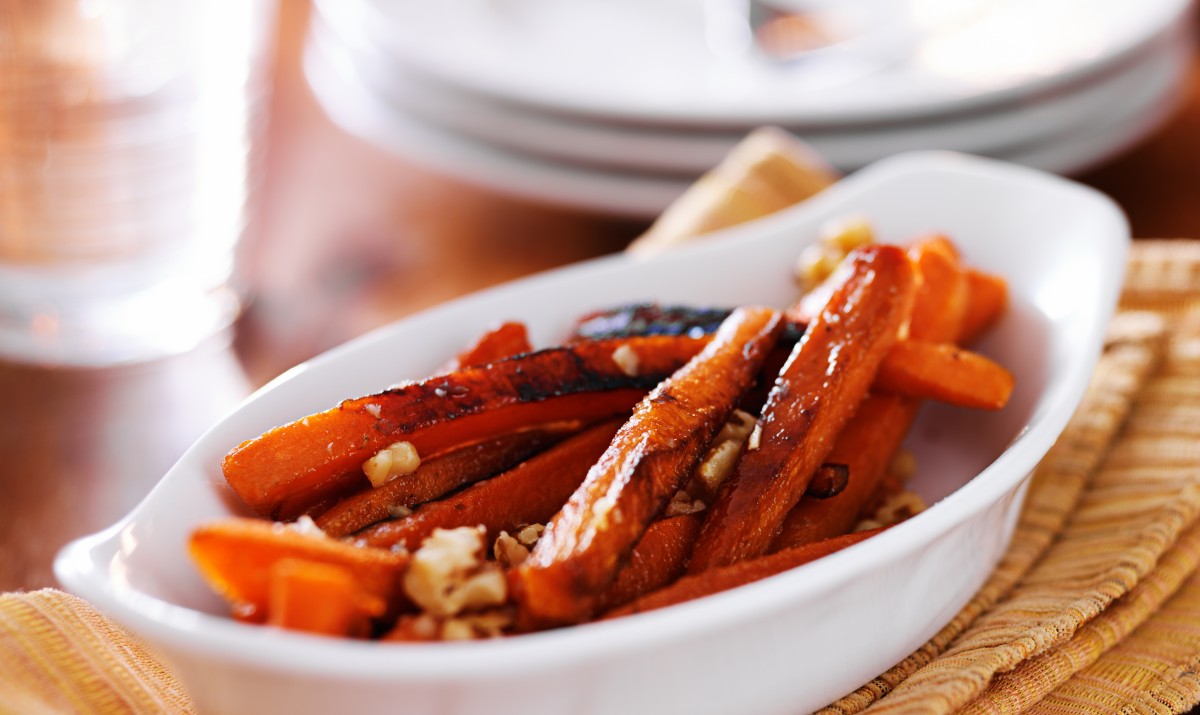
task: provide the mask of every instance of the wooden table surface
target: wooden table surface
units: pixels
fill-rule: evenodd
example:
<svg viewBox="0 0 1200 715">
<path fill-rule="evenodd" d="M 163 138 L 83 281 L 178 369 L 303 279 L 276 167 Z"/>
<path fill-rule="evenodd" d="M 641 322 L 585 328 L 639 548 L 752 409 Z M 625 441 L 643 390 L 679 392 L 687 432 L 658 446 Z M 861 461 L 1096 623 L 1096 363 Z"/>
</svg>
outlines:
<svg viewBox="0 0 1200 715">
<path fill-rule="evenodd" d="M 143 365 L 99 370 L 52 370 L 0 363 L 0 583 L 0 591 L 56 585 L 50 566 L 54 553 L 68 540 L 111 524 L 136 504 L 200 433 L 255 387 L 290 366 L 367 329 L 460 294 L 539 270 L 619 250 L 646 226 L 505 197 L 439 176 L 386 154 L 334 127 L 318 108 L 299 75 L 298 60 L 308 9 L 301 0 L 283 0 L 275 97 L 265 187 L 258 201 L 259 224 L 246 246 L 244 267 L 254 300 L 230 340 L 216 340 L 192 353 Z M 1138 237 L 1200 237 L 1200 65 L 1197 61 L 1175 117 L 1141 145 L 1078 178 L 1113 196 L 1127 210 Z"/>
</svg>

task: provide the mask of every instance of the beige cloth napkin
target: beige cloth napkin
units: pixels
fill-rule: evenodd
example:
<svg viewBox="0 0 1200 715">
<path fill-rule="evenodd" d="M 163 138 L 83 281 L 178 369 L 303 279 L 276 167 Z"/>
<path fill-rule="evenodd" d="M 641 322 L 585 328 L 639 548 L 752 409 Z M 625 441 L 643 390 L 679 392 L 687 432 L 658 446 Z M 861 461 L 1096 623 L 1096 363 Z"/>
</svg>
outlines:
<svg viewBox="0 0 1200 715">
<path fill-rule="evenodd" d="M 1139 242 L 1133 249 L 1122 305 L 1083 405 L 1035 475 L 1011 547 L 987 584 L 942 631 L 907 659 L 826 709 L 825 713 L 1182 713 L 1200 701 L 1200 379 L 1200 243 L 1187 241 Z M 51 590 L 0 595 L 0 713 L 81 712 L 192 712 L 190 702 L 177 681 L 146 646 L 74 596 Z M 633 245 L 633 250 L 655 251 L 726 223 L 726 216 L 746 221 L 807 197 L 832 180 L 832 174 L 795 140 L 771 130 L 747 141 L 675 206 L 684 206 Z"/>
</svg>

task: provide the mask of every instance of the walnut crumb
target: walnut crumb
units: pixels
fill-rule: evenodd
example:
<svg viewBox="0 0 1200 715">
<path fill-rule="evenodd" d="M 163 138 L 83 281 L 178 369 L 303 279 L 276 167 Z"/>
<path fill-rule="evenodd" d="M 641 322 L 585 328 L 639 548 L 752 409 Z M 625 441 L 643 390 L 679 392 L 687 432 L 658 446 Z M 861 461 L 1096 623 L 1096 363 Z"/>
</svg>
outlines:
<svg viewBox="0 0 1200 715">
<path fill-rule="evenodd" d="M 531 550 L 505 531 L 501 531 L 493 545 L 493 552 L 497 561 L 503 568 L 508 569 L 519 565 L 527 559 Z"/>
<path fill-rule="evenodd" d="M 627 344 L 623 344 L 612 352 L 612 358 L 614 362 L 625 374 L 631 377 L 638 376 L 639 360 L 637 353 Z"/>
<path fill-rule="evenodd" d="M 697 513 L 702 511 L 707 508 L 707 504 L 702 499 L 693 499 L 685 490 L 679 490 L 673 497 L 664 510 L 663 516 L 670 517 Z"/>
<path fill-rule="evenodd" d="M 420 466 L 420 457 L 414 445 L 406 441 L 401 441 L 392 444 L 381 450 L 363 463 L 362 470 L 370 481 L 373 487 L 377 488 L 403 475 L 410 474 Z"/>
<path fill-rule="evenodd" d="M 518 530 L 516 536 L 517 541 L 528 548 L 532 548 L 538 541 L 544 532 L 546 527 L 542 524 L 529 524 Z"/>
<path fill-rule="evenodd" d="M 413 554 L 404 578 L 404 589 L 413 602 L 429 613 L 441 616 L 454 616 L 464 611 L 479 610 L 504 603 L 507 597 L 507 584 L 499 564 L 485 560 L 483 536 L 487 532 L 481 527 L 461 527 L 454 529 L 436 529 Z"/>
</svg>

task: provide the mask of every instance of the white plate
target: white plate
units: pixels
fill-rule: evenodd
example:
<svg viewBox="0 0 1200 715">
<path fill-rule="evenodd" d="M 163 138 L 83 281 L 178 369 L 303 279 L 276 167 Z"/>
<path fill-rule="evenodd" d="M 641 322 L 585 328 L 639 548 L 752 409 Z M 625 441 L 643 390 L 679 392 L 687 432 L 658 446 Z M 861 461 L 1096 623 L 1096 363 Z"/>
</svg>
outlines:
<svg viewBox="0 0 1200 715">
<path fill-rule="evenodd" d="M 1059 434 L 1083 394 L 1117 296 L 1129 238 L 1123 215 L 1109 200 L 1092 190 L 1027 169 L 951 154 L 913 154 L 871 166 L 800 207 L 726 232 L 723 237 L 651 258 L 616 256 L 547 273 L 448 303 L 353 341 L 291 371 L 260 391 L 201 438 L 129 516 L 106 531 L 69 544 L 55 562 L 61 583 L 153 643 L 170 660 L 202 711 L 227 713 L 389 711 L 539 715 L 543 713 L 791 713 L 811 710 L 865 682 L 924 643 L 977 591 L 1003 552 L 1015 523 L 1030 471 Z M 403 379 L 425 375 L 496 318 L 523 318 L 530 324 L 535 342 L 553 342 L 582 311 L 636 298 L 716 304 L 753 303 L 786 304 L 796 296 L 787 268 L 824 221 L 851 213 L 870 216 L 884 240 L 903 241 L 931 229 L 950 233 L 972 263 L 1008 276 L 1014 307 L 981 348 L 1010 367 L 1018 378 L 1011 405 L 996 414 L 941 408 L 923 411 L 909 440 L 921 469 L 914 486 L 934 505 L 881 536 L 801 568 L 710 598 L 630 618 L 496 641 L 459 644 L 376 644 L 323 638 L 236 623 L 201 581 L 185 555 L 186 536 L 199 523 L 238 511 L 219 471 L 220 459 L 231 446 L 270 427 Z"/>
<path fill-rule="evenodd" d="M 1189 42 L 1174 48 L 1172 61 L 1113 102 L 1111 109 L 1082 119 L 1061 136 L 1054 136 L 1036 144 L 1018 147 L 998 153 L 995 158 L 1070 175 L 1079 173 L 1098 165 L 1132 146 L 1150 134 L 1172 115 L 1186 96 L 1177 91 L 1179 83 L 1187 78 L 1191 65 L 1192 49 Z"/>
<path fill-rule="evenodd" d="M 654 217 L 686 190 L 691 181 L 682 177 L 633 173 L 564 164 L 502 149 L 417 120 L 386 105 L 364 87 L 349 67 L 337 66 L 313 45 L 305 49 L 304 70 L 309 84 L 324 110 L 337 125 L 388 151 L 449 175 L 510 195 L 610 214 L 641 218 Z"/>
<path fill-rule="evenodd" d="M 550 114 L 503 102 L 435 82 L 388 58 L 355 36 L 344 37 L 318 13 L 310 27 L 310 41 L 325 58 L 356 76 L 367 90 L 397 113 L 410 115 L 423 122 L 505 150 L 555 162 L 622 171 L 696 176 L 717 164 L 752 127 L 718 130 L 652 127 L 590 121 L 586 118 Z M 1190 26 L 1164 32 L 1125 61 L 1038 96 L 962 114 L 932 117 L 912 121 L 814 127 L 789 125 L 784 128 L 804 138 L 822 157 L 845 172 L 903 151 L 942 149 L 996 156 L 1067 133 L 1075 126 L 1109 114 L 1114 106 L 1124 112 L 1128 95 L 1144 93 L 1147 86 L 1161 87 L 1164 77 L 1180 82 L 1189 63 Z"/>
<path fill-rule="evenodd" d="M 326 57 L 320 45 L 306 47 L 305 72 L 312 89 L 330 117 L 343 128 L 387 150 L 436 170 L 505 194 L 593 211 L 640 218 L 655 217 L 688 188 L 694 178 L 569 164 L 504 149 L 416 119 L 388 105 L 367 89 L 342 56 Z M 1051 172 L 1070 174 L 1116 153 L 1160 124 L 1174 104 L 1169 93 L 1189 66 L 1190 43 L 1171 42 L 1154 61 L 1163 65 L 1107 112 L 1093 114 L 1061 136 L 1053 136 L 1039 143 L 1004 150 L 999 158 Z"/>
<path fill-rule="evenodd" d="M 417 69 L 438 81 L 487 96 L 556 111 L 635 122 L 689 125 L 836 122 L 851 122 L 921 116 L 1016 100 L 1119 61 L 1187 13 L 1188 0 L 977 0 L 957 2 L 901 0 L 822 4 L 862 11 L 862 17 L 845 19 L 843 25 L 858 26 L 863 18 L 887 12 L 894 26 L 908 27 L 910 41 L 897 58 L 891 49 L 881 58 L 874 42 L 846 45 L 785 66 L 760 61 L 755 55 L 715 50 L 706 9 L 737 6 L 734 0 L 475 0 L 435 4 L 418 0 L 321 0 L 317 11 L 384 45 L 397 63 Z"/>
</svg>

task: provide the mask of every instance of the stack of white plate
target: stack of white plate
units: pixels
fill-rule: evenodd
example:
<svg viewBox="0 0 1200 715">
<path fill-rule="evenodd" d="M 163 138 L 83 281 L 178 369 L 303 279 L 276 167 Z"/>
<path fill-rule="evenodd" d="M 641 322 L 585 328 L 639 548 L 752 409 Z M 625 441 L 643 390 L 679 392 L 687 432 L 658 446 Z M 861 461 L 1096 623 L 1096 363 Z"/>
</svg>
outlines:
<svg viewBox="0 0 1200 715">
<path fill-rule="evenodd" d="M 947 149 L 986 155 L 1060 173 L 1075 173 L 1117 153 L 1148 133 L 1172 111 L 1191 62 L 1190 0 L 773 0 L 775 8 L 744 0 L 317 0 L 305 60 L 308 81 L 335 122 L 388 148 L 469 180 L 516 194 L 594 210 L 641 216 L 654 216 L 755 126 L 778 125 L 806 140 L 835 166 L 848 172 L 897 151 Z"/>
</svg>

